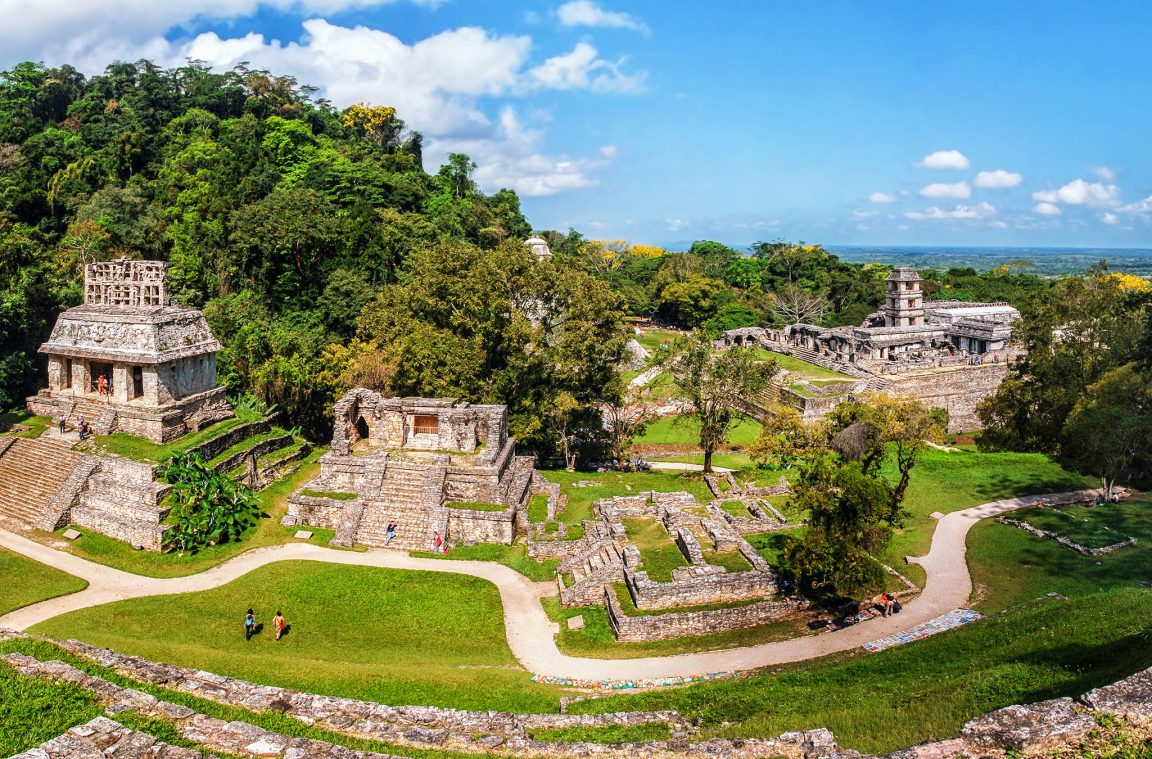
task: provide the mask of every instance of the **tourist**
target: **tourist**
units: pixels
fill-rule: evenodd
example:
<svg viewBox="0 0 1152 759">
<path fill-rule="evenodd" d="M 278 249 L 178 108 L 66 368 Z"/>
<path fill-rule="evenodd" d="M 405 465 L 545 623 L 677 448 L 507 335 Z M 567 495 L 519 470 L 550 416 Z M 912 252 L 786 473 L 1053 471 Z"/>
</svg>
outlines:
<svg viewBox="0 0 1152 759">
<path fill-rule="evenodd" d="M 249 608 L 246 613 L 244 622 L 246 641 L 250 640 L 255 631 L 255 620 L 253 608 Z"/>
<path fill-rule="evenodd" d="M 386 530 L 386 538 L 385 547 L 396 537 L 396 531 L 397 525 L 394 523 L 388 523 Z"/>
<path fill-rule="evenodd" d="M 886 617 L 891 616 L 894 610 L 896 600 L 894 596 L 886 592 L 881 594 L 881 598 L 883 611 L 883 616 Z"/>
<path fill-rule="evenodd" d="M 435 530 L 434 535 L 434 553 L 441 553 L 441 549 L 443 545 L 443 541 L 439 532 Z"/>
<path fill-rule="evenodd" d="M 275 639 L 278 641 L 281 637 L 286 626 L 286 622 L 280 610 L 277 610 L 276 614 L 273 620 L 273 625 L 275 633 Z"/>
<path fill-rule="evenodd" d="M 105 395 L 107 388 L 107 380 L 105 375 L 102 374 L 98 376 L 98 395 Z"/>
<path fill-rule="evenodd" d="M 87 439 L 90 435 L 90 430 L 86 420 L 82 417 L 80 417 L 78 425 L 78 436 L 81 441 Z"/>
<path fill-rule="evenodd" d="M 66 431 L 66 420 L 64 416 L 61 416 L 59 423 L 59 431 L 61 435 L 64 435 Z"/>
</svg>

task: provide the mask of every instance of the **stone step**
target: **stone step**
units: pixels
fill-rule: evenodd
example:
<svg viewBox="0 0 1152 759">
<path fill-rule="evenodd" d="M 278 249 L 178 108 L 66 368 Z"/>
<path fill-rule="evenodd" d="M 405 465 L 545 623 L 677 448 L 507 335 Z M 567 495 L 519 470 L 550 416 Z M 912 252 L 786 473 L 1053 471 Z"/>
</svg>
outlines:
<svg viewBox="0 0 1152 759">
<path fill-rule="evenodd" d="M 51 444 L 42 443 L 36 440 L 16 439 L 0 458 L 0 517 L 32 526 L 51 504 L 53 498 L 72 472 L 84 460 L 81 455 Z"/>
</svg>

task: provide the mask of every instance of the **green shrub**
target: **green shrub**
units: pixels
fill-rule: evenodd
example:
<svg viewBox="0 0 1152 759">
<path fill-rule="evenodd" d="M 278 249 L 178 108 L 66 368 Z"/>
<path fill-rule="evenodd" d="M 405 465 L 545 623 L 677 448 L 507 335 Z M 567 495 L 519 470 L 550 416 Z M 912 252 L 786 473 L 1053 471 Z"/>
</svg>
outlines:
<svg viewBox="0 0 1152 759">
<path fill-rule="evenodd" d="M 173 485 L 171 498 L 176 502 L 173 511 L 173 526 L 166 535 L 168 549 L 183 552 L 228 542 L 238 537 L 255 522 L 257 498 L 249 488 L 217 472 L 205 463 L 198 453 L 183 452 L 175 455 L 161 473 L 165 480 Z"/>
</svg>

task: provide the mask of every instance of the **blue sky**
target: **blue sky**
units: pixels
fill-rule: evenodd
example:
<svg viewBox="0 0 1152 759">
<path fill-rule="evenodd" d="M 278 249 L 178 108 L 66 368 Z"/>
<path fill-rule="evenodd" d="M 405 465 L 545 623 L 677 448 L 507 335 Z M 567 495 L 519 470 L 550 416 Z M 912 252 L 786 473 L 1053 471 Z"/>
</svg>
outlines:
<svg viewBox="0 0 1152 759">
<path fill-rule="evenodd" d="M 1152 4 L 1141 2 L 1084 3 L 1069 0 L 825 2 L 764 1 L 695 3 L 568 0 L 511 3 L 492 0 L 65 0 L 0 0 L 4 18 L 19 20 L 0 29 L 0 67 L 26 59 L 73 64 L 93 74 L 113 59 L 148 58 L 173 66 L 192 56 L 225 68 L 241 60 L 315 85 L 339 107 L 361 101 L 397 106 L 409 125 L 425 133 L 430 170 L 450 151 L 468 152 L 481 165 L 476 177 L 488 192 L 508 185 L 520 192 L 528 218 L 537 228 L 577 229 L 589 236 L 659 244 L 708 238 L 738 244 L 779 238 L 831 244 L 1152 246 L 1152 157 L 1146 147 L 1152 112 L 1142 74 L 1150 69 Z"/>
</svg>

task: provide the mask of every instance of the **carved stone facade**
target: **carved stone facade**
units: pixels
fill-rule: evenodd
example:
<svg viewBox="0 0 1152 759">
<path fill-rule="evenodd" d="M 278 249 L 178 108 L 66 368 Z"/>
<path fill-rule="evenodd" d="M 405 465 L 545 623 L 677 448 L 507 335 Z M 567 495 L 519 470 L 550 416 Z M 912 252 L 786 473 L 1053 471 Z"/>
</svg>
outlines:
<svg viewBox="0 0 1152 759">
<path fill-rule="evenodd" d="M 523 514 L 534 469 L 531 457 L 515 456 L 515 441 L 508 436 L 506 406 L 476 405 L 453 399 L 395 398 L 364 389 L 354 389 L 334 405 L 335 419 L 331 450 L 319 459 L 321 474 L 306 489 L 323 493 L 352 494 L 352 498 L 295 494 L 290 498 L 289 521 L 336 530 L 334 544 L 432 550 L 437 534 L 449 544 L 482 542 L 511 543 Z M 493 511 L 451 507 L 452 502 L 494 504 L 505 508 Z M 395 537 L 388 539 L 387 525 L 395 525 Z"/>
<path fill-rule="evenodd" d="M 48 387 L 27 400 L 30 411 L 75 424 L 83 416 L 97 435 L 121 431 L 157 442 L 167 442 L 185 433 L 232 415 L 222 389 L 216 383 L 216 352 L 221 348 L 200 311 L 171 303 L 167 300 L 164 262 L 119 260 L 86 266 L 85 303 L 61 313 L 48 341 L 38 349 L 48 357 Z"/>
</svg>

